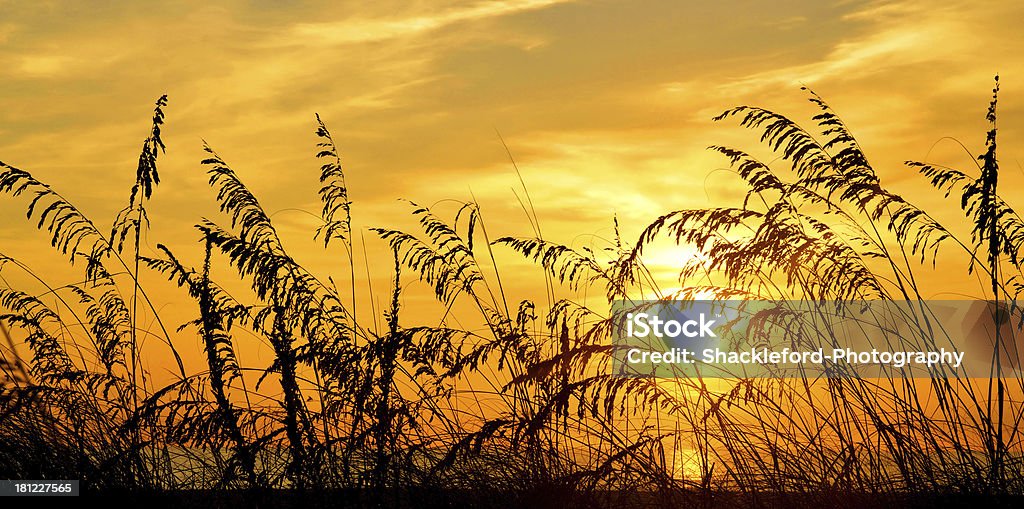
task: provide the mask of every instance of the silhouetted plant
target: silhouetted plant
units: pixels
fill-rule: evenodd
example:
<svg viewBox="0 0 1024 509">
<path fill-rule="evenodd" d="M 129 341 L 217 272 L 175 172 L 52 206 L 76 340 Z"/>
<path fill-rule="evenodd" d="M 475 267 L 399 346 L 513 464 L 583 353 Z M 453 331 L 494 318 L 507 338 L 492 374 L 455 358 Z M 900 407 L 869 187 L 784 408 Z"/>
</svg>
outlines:
<svg viewBox="0 0 1024 509">
<path fill-rule="evenodd" d="M 20 271 L 32 285 L 0 288 L 0 328 L 12 357 L 23 344 L 28 358 L 2 357 L 0 398 L 0 476 L 80 478 L 95 489 L 242 489 L 258 505 L 275 489 L 295 489 L 307 495 L 346 487 L 341 504 L 358 505 L 418 505 L 433 490 L 479 505 L 493 489 L 492 506 L 527 505 L 543 500 L 593 506 L 766 503 L 768 494 L 801 493 L 806 503 L 834 500 L 847 493 L 895 494 L 912 492 L 1021 493 L 1021 407 L 1009 394 L 1024 387 L 1002 376 L 1002 358 L 1017 359 L 1015 338 L 994 335 L 992 384 L 985 390 L 958 371 L 928 380 L 886 378 L 664 380 L 619 376 L 612 372 L 614 320 L 609 304 L 654 299 L 762 299 L 780 303 L 752 317 L 753 330 L 780 330 L 787 341 L 829 340 L 815 318 L 786 307 L 784 302 L 924 301 L 920 276 L 947 246 L 987 279 L 986 299 L 1013 302 L 1024 288 L 1020 257 L 1024 223 L 999 193 L 995 88 L 986 118 L 991 124 L 975 174 L 928 163 L 907 162 L 940 192 L 958 195 L 972 234 L 965 242 L 926 211 L 887 189 L 846 125 L 821 97 L 807 91 L 817 110 L 812 130 L 765 108 L 740 106 L 715 117 L 754 131 L 779 161 L 767 164 L 744 150 L 713 145 L 748 187 L 742 204 L 673 211 L 654 219 L 633 243 L 623 241 L 618 226 L 606 249 L 575 248 L 542 238 L 535 213 L 528 211 L 533 237 L 490 239 L 478 203 L 459 203 L 450 217 L 442 207 L 411 206 L 419 231 L 373 228 L 392 253 L 390 298 L 384 310 L 358 303 L 352 201 L 336 140 L 318 114 L 315 123 L 321 224 L 310 234 L 326 248 L 344 246 L 340 281 L 313 273 L 293 258 L 264 207 L 235 170 L 207 144 L 204 165 L 226 223 L 200 219 L 203 262 L 192 269 L 161 244 L 159 257 L 142 257 L 140 242 L 149 220 L 146 206 L 160 180 L 157 167 L 167 96 L 158 99 L 128 201 L 107 237 L 67 199 L 25 171 L 0 162 L 0 193 L 28 197 L 27 216 L 70 263 L 85 261 L 84 283 L 53 285 L 21 261 L 0 255 L 0 268 Z M 160 388 L 143 368 L 143 312 L 159 317 L 139 276 L 143 267 L 165 277 L 196 302 L 198 314 L 178 331 L 194 331 L 204 355 L 203 369 L 187 372 L 162 324 L 159 336 L 175 355 L 176 378 Z M 510 300 L 497 269 L 495 251 L 507 248 L 541 266 L 547 295 Z M 700 255 L 679 262 L 680 281 L 660 281 L 644 262 L 645 253 L 663 240 L 693 247 Z M 401 299 L 414 285 L 405 275 L 426 284 L 444 314 L 428 324 L 414 324 Z M 934 315 L 923 306 L 906 317 L 915 336 L 901 339 L 935 345 Z M 249 335 L 265 340 L 274 355 L 265 366 L 240 362 L 238 342 Z M 214 281 L 222 261 L 249 285 L 252 295 L 236 299 Z M 572 292 L 601 295 L 594 301 L 563 297 Z M 718 496 L 731 490 L 747 496 L 733 501 Z"/>
</svg>

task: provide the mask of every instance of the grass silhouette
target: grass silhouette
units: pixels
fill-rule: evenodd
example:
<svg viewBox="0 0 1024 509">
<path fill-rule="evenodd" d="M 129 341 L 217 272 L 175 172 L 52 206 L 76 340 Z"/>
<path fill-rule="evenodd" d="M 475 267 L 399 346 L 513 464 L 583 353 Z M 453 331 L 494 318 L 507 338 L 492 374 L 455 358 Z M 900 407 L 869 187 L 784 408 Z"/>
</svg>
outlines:
<svg viewBox="0 0 1024 509">
<path fill-rule="evenodd" d="M 160 183 L 157 167 L 167 96 L 158 99 L 127 206 L 115 217 L 109 236 L 59 192 L 19 168 L 0 162 L 0 192 L 27 200 L 27 217 L 72 264 L 84 264 L 83 283 L 50 283 L 23 261 L 3 256 L 0 267 L 25 273 L 46 289 L 42 296 L 8 286 L 0 288 L 0 323 L 5 340 L 0 398 L 0 478 L 79 478 L 85 490 L 98 493 L 220 493 L 206 504 L 385 506 L 700 506 L 857 505 L 905 502 L 910 495 L 1009 496 L 1023 493 L 1021 379 L 1003 377 L 1003 362 L 1017 362 L 1016 338 L 994 329 L 992 378 L 978 381 L 956 372 L 929 379 L 856 377 L 728 380 L 627 378 L 612 374 L 614 318 L 607 307 L 614 300 L 716 298 L 824 302 L 871 300 L 921 302 L 908 321 L 924 343 L 937 344 L 933 311 L 928 310 L 918 273 L 943 250 L 953 250 L 989 282 L 987 300 L 1013 304 L 1024 287 L 1020 259 L 1024 222 L 999 195 L 995 87 L 987 116 L 991 126 L 974 173 L 918 162 L 907 162 L 941 193 L 957 194 L 971 238 L 961 239 L 927 211 L 886 189 L 846 125 L 820 97 L 809 91 L 815 133 L 776 112 L 741 105 L 715 118 L 756 131 L 785 167 L 776 168 L 739 149 L 715 146 L 749 187 L 743 203 L 728 207 L 673 211 L 655 219 L 632 244 L 618 234 L 605 252 L 575 249 L 542 238 L 534 216 L 535 238 L 490 238 L 477 204 L 462 203 L 450 222 L 429 208 L 412 204 L 419 232 L 372 228 L 393 254 L 391 296 L 381 314 L 383 330 L 358 321 L 353 211 L 339 151 L 327 126 L 317 115 L 315 156 L 321 163 L 321 223 L 314 238 L 345 247 L 347 287 L 313 274 L 292 257 L 267 212 L 232 167 L 207 144 L 203 162 L 226 224 L 203 218 L 197 225 L 205 255 L 195 267 L 161 244 L 159 258 L 140 255 L 139 238 L 148 225 L 147 203 Z M 169 279 L 196 303 L 196 318 L 181 327 L 200 338 L 206 367 L 188 373 L 164 324 L 143 331 L 139 318 L 143 311 L 160 317 L 145 291 L 143 272 Z M 483 268 L 497 249 L 509 249 L 536 263 L 550 283 L 597 291 L 604 297 L 597 306 L 549 297 L 513 299 L 496 271 Z M 403 270 L 427 284 L 444 308 L 477 315 L 460 320 L 482 328 L 412 325 L 400 317 Z M 665 295 L 644 263 L 644 250 L 664 240 L 695 246 L 701 255 L 680 265 L 683 290 Z M 176 358 L 176 380 L 156 388 L 142 364 L 142 335 L 160 338 Z M 766 330 L 827 336 L 813 319 L 778 308 L 759 323 Z M 240 330 L 265 338 L 275 355 L 268 366 L 242 365 L 235 352 Z M 213 278 L 227 269 L 235 271 L 251 288 L 251 304 L 235 299 Z M 1015 324 L 1021 323 L 1020 308 L 1009 306 Z"/>
</svg>

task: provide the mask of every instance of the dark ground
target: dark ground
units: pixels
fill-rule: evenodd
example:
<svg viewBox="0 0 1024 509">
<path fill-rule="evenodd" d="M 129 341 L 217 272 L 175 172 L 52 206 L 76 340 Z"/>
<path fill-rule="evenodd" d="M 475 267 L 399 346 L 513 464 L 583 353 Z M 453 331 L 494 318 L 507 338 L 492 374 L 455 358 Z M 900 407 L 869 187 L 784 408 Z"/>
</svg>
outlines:
<svg viewBox="0 0 1024 509">
<path fill-rule="evenodd" d="M 510 509 L 515 508 L 562 509 L 580 507 L 620 509 L 693 508 L 715 509 L 722 508 L 812 508 L 847 509 L 961 507 L 988 509 L 1005 508 L 1024 508 L 1024 497 L 950 494 L 885 494 L 824 492 L 812 493 L 771 493 L 749 494 L 719 492 L 715 493 L 642 493 L 602 492 L 587 494 L 569 494 L 552 491 L 523 491 L 418 489 L 377 492 L 366 490 L 337 490 L 305 492 L 275 490 L 262 493 L 223 491 L 184 491 L 169 493 L 85 493 L 81 496 L 95 502 L 108 501 L 114 507 L 122 506 L 142 509 L 173 508 L 213 508 L 258 507 L 288 509 L 338 508 L 347 509 L 402 507 L 432 509 L 457 508 Z"/>
</svg>

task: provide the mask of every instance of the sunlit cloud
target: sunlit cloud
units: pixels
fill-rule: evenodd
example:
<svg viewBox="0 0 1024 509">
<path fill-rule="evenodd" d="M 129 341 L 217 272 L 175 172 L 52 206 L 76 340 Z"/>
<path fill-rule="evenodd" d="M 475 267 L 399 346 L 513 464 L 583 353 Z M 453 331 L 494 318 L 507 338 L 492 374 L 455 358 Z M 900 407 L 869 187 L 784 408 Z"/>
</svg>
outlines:
<svg viewBox="0 0 1024 509">
<path fill-rule="evenodd" d="M 446 8 L 435 13 L 395 18 L 356 18 L 330 22 L 304 23 L 297 24 L 280 37 L 273 40 L 273 44 L 288 45 L 336 45 L 379 41 L 417 35 L 441 29 L 457 23 L 482 20 L 544 8 L 573 0 L 512 0 L 508 1 L 488 1 L 466 6 Z"/>
<path fill-rule="evenodd" d="M 0 43 L 4 43 L 8 41 L 12 34 L 14 34 L 17 30 L 17 25 L 10 23 L 0 23 Z"/>
<path fill-rule="evenodd" d="M 981 44 L 976 38 L 964 37 L 976 29 L 966 19 L 930 5 L 893 5 L 888 3 L 856 11 L 843 17 L 848 22 L 859 22 L 869 25 L 865 32 L 839 40 L 821 60 L 815 60 L 789 67 L 767 70 L 738 79 L 729 84 L 726 89 L 747 91 L 763 87 L 789 86 L 818 83 L 831 79 L 856 79 L 866 76 L 876 76 L 888 69 L 906 67 L 926 62 L 946 61 L 953 55 L 968 54 Z"/>
<path fill-rule="evenodd" d="M 63 56 L 49 55 L 41 55 L 39 56 L 30 56 L 22 57 L 20 63 L 17 67 L 17 71 L 26 75 L 33 77 L 48 77 L 56 75 L 62 70 L 67 68 L 69 59 Z"/>
<path fill-rule="evenodd" d="M 789 30 L 800 26 L 808 22 L 808 18 L 805 16 L 791 16 L 784 18 L 765 22 L 765 26 L 781 30 Z"/>
</svg>

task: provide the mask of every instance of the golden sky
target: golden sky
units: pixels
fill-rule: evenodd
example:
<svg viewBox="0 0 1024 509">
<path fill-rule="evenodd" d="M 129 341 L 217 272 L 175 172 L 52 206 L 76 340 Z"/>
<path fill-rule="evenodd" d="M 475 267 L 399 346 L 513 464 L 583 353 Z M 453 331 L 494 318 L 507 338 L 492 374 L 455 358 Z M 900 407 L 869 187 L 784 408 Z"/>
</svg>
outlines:
<svg viewBox="0 0 1024 509">
<path fill-rule="evenodd" d="M 984 139 L 984 115 L 994 74 L 1001 73 L 1000 134 L 1003 168 L 1018 175 L 1024 99 L 1024 45 L 1019 26 L 1024 10 L 1021 2 L 853 1 L 747 1 L 741 2 L 557 0 L 458 2 L 90 2 L 0 1 L 0 160 L 34 172 L 96 218 L 111 218 L 125 204 L 155 98 L 170 95 L 164 138 L 169 152 L 158 161 L 163 180 L 150 206 L 153 228 L 143 253 L 162 241 L 196 259 L 198 234 L 190 227 L 204 215 L 220 221 L 201 166 L 201 139 L 207 140 L 260 197 L 303 262 L 326 269 L 340 254 L 322 252 L 308 240 L 317 221 L 294 209 L 319 212 L 312 115 L 320 112 L 341 146 L 358 226 L 411 227 L 405 198 L 423 204 L 475 197 L 481 204 L 491 237 L 530 234 L 529 224 L 512 190 L 520 185 L 496 132 L 500 131 L 518 163 L 547 238 L 579 247 L 610 235 L 613 214 L 631 237 L 660 213 L 680 208 L 739 204 L 743 193 L 740 178 L 718 170 L 726 163 L 704 148 L 712 144 L 735 145 L 759 153 L 756 137 L 731 123 L 713 124 L 710 117 L 735 104 L 761 105 L 803 120 L 813 113 L 798 86 L 810 85 L 844 117 L 885 179 L 898 191 L 913 195 L 925 181 L 901 165 L 904 159 L 928 160 L 965 167 L 971 160 L 943 136 L 955 137 L 978 154 Z M 24 204 L 4 198 L 0 250 L 47 265 L 45 238 L 22 220 Z M 924 193 L 920 200 L 954 212 L 957 204 Z M 377 272 L 386 277 L 391 264 L 379 263 Z"/>
</svg>

